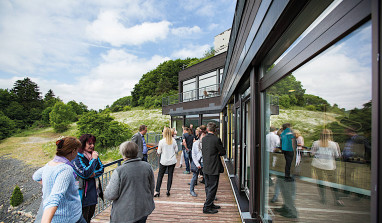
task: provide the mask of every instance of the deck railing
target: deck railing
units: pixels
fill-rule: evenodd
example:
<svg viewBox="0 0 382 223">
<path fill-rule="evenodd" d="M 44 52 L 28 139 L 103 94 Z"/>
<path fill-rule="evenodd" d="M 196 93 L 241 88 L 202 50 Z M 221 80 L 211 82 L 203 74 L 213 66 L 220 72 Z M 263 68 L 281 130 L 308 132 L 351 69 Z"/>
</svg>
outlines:
<svg viewBox="0 0 382 223">
<path fill-rule="evenodd" d="M 220 96 L 220 93 L 219 84 L 215 84 L 208 86 L 204 87 L 187 91 L 173 95 L 172 95 L 162 98 L 162 106 L 166 106 L 179 103 L 186 102 L 203 99 L 215 97 Z"/>
<path fill-rule="evenodd" d="M 148 144 L 149 149 L 148 154 L 148 162 L 152 167 L 154 171 L 159 168 L 160 155 L 159 157 L 156 152 L 157 146 L 156 146 L 162 137 L 161 138 L 162 134 L 156 133 L 147 133 L 146 138 L 148 139 L 145 139 L 147 144 Z M 107 199 L 102 200 L 102 199 L 98 197 L 98 204 L 97 204 L 95 213 L 93 217 L 94 217 L 110 206 L 112 202 L 107 200 Z M 115 169 L 116 168 L 113 169 L 103 173 L 104 174 L 99 177 L 103 190 L 105 190 L 110 180 L 112 174 Z M 123 161 L 122 157 L 121 159 L 116 160 L 106 164 L 104 164 L 104 168 L 115 165 L 120 166 Z M 178 151 L 181 151 L 181 137 L 177 137 L 179 138 L 176 138 L 178 146 Z"/>
</svg>

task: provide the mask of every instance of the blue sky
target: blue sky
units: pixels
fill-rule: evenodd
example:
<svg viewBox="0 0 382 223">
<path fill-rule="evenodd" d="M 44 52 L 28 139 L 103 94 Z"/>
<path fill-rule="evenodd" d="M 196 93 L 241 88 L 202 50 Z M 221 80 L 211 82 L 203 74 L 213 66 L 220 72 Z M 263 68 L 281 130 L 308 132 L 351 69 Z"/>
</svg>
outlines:
<svg viewBox="0 0 382 223">
<path fill-rule="evenodd" d="M 119 98 L 129 95 L 135 85 L 143 74 L 153 69 L 165 60 L 192 57 L 201 57 L 207 49 L 213 46 L 214 37 L 231 27 L 233 19 L 236 2 L 231 0 L 212 0 L 208 1 L 200 0 L 137 0 L 132 1 L 120 0 L 90 0 L 86 1 L 72 0 L 53 1 L 39 0 L 0 0 L 0 88 L 12 88 L 15 81 L 28 77 L 38 84 L 43 95 L 50 89 L 65 102 L 72 100 L 84 103 L 93 109 L 99 109 L 111 104 Z"/>
</svg>

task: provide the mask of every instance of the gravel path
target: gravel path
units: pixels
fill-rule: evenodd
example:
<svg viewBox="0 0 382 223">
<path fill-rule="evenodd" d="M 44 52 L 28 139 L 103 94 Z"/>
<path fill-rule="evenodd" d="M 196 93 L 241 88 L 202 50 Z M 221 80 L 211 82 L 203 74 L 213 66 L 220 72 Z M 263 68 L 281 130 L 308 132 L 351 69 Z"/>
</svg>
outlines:
<svg viewBox="0 0 382 223">
<path fill-rule="evenodd" d="M 41 190 L 41 185 L 33 181 L 32 177 L 33 173 L 39 168 L 30 166 L 19 160 L 10 158 L 5 156 L 0 156 L 0 222 L 33 222 L 34 218 L 37 213 L 41 200 L 42 193 Z M 10 198 L 14 189 L 17 184 L 20 187 L 24 198 L 24 202 L 18 206 L 13 209 L 10 205 Z"/>
</svg>

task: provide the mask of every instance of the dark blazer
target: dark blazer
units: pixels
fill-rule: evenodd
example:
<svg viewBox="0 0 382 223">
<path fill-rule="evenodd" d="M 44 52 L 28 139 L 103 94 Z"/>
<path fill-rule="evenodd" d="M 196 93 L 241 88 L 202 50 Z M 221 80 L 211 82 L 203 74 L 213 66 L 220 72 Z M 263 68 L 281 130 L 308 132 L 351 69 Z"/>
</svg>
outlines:
<svg viewBox="0 0 382 223">
<path fill-rule="evenodd" d="M 131 139 L 131 141 L 136 143 L 138 146 L 138 153 L 137 157 L 142 158 L 143 158 L 143 143 L 142 136 L 139 132 L 135 134 L 134 134 Z"/>
<path fill-rule="evenodd" d="M 224 172 L 224 168 L 220 158 L 220 156 L 224 156 L 226 153 L 226 151 L 222 144 L 221 140 L 218 137 L 211 133 L 209 133 L 204 137 L 202 139 L 202 145 L 203 167 L 203 173 L 210 175 L 219 175 L 219 173 L 223 173 Z"/>
</svg>

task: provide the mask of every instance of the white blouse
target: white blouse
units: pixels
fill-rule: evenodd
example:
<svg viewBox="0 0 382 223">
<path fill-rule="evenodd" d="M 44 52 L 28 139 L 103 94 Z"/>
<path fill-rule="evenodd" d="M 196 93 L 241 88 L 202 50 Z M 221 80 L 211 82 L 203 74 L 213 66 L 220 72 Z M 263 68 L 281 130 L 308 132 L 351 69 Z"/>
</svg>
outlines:
<svg viewBox="0 0 382 223">
<path fill-rule="evenodd" d="M 157 153 L 162 155 L 161 156 L 160 163 L 163 165 L 167 166 L 171 165 L 176 164 L 177 160 L 176 158 L 176 154 L 178 151 L 178 147 L 176 142 L 177 141 L 172 138 L 172 144 L 167 144 L 165 139 L 163 139 L 159 141 Z"/>
<path fill-rule="evenodd" d="M 312 155 L 316 156 L 312 159 L 312 166 L 320 169 L 327 170 L 335 170 L 336 168 L 336 163 L 335 158 L 340 156 L 339 147 L 338 143 L 331 141 L 328 142 L 328 146 L 326 147 L 321 147 L 320 145 L 320 141 L 318 140 L 313 143 L 312 148 Z"/>
</svg>

